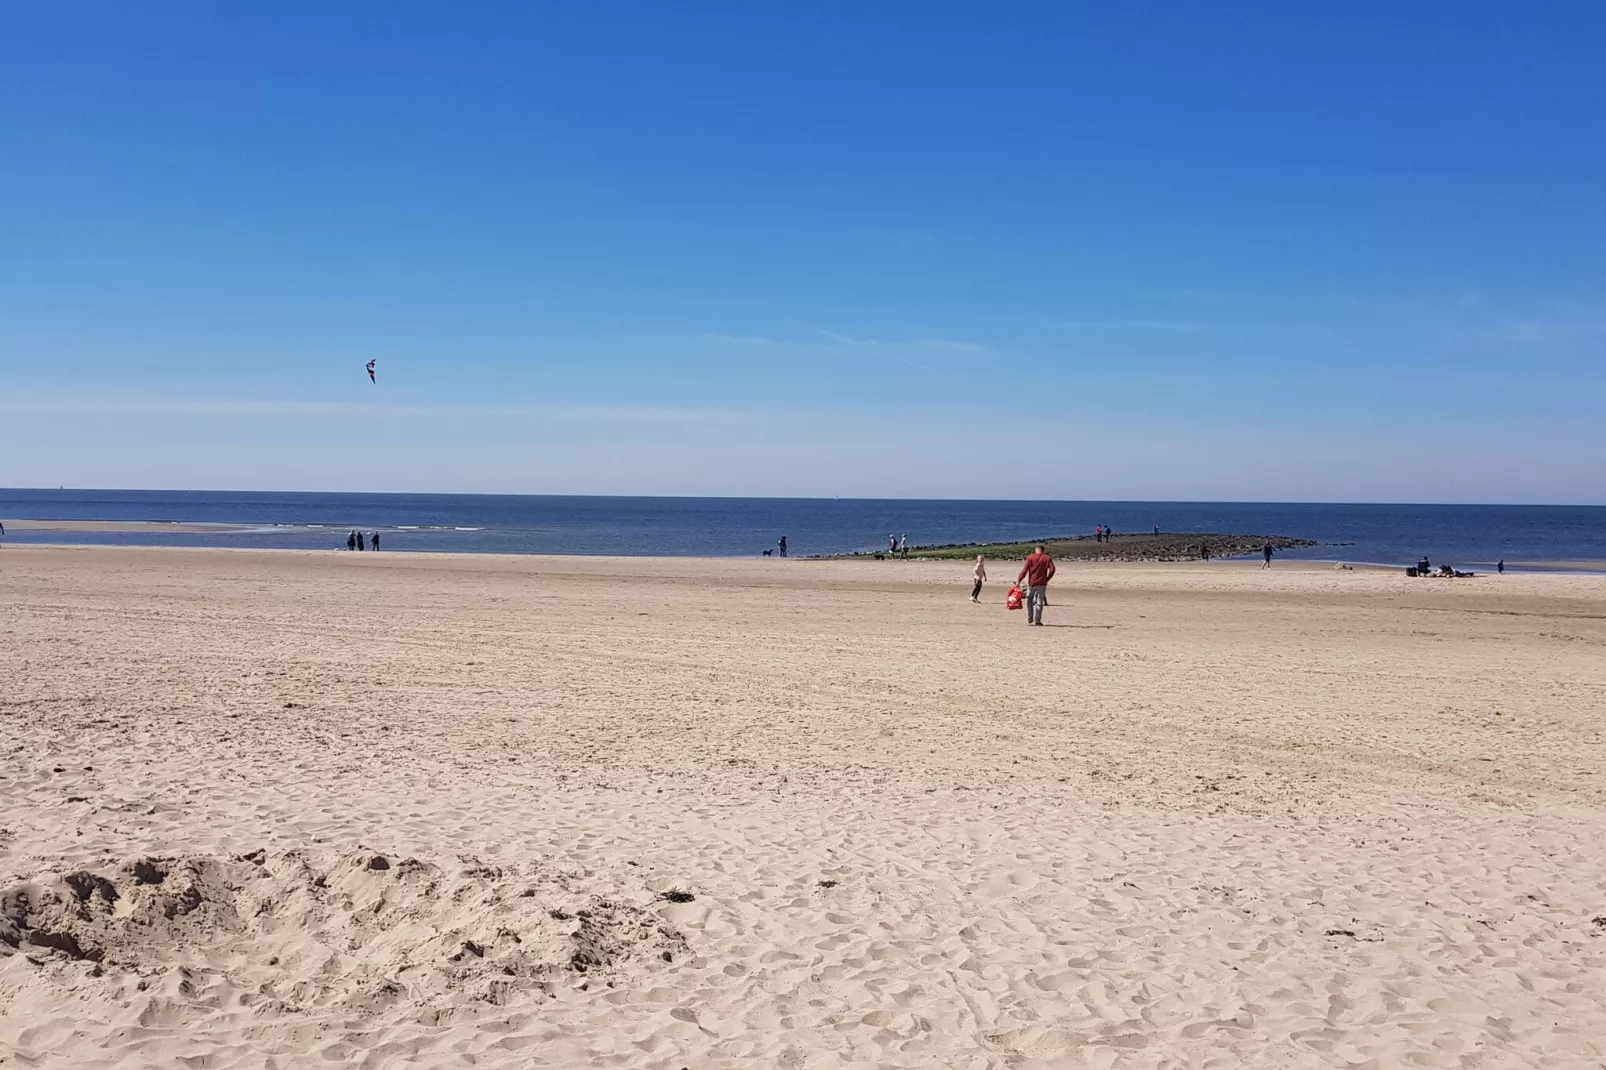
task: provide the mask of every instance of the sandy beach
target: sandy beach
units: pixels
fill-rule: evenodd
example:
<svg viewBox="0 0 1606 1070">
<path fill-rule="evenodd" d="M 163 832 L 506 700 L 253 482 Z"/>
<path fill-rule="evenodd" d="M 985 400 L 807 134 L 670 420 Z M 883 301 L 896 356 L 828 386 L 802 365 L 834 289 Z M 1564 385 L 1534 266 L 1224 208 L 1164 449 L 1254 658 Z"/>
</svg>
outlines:
<svg viewBox="0 0 1606 1070">
<path fill-rule="evenodd" d="M 1591 1067 L 1606 1058 L 1606 576 L 1528 575 L 1417 582 L 1395 572 L 1176 564 L 1063 569 L 1041 630 L 1003 609 L 1005 564 L 975 607 L 964 562 L 560 558 L 17 546 L 0 550 L 0 1067 L 135 1068 L 454 1067 Z"/>
</svg>

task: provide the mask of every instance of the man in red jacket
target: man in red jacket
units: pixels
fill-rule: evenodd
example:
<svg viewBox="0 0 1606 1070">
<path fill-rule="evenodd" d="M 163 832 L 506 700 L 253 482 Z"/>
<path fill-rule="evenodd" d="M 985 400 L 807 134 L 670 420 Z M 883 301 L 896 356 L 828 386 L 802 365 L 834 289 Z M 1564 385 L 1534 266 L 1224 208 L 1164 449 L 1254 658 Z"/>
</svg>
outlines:
<svg viewBox="0 0 1606 1070">
<path fill-rule="evenodd" d="M 1036 545 L 1034 553 L 1027 557 L 1020 573 L 1017 578 L 1017 584 L 1024 578 L 1028 586 L 1028 596 L 1026 605 L 1028 625 L 1041 626 L 1043 609 L 1046 604 L 1047 584 L 1055 574 L 1055 564 L 1042 545 Z"/>
</svg>

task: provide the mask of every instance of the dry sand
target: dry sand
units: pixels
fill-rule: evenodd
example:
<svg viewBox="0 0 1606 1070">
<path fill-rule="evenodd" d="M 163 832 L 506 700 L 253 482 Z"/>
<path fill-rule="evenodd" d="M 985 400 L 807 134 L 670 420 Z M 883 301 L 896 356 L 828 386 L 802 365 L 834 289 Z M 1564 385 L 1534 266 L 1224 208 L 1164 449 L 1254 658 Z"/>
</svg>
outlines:
<svg viewBox="0 0 1606 1070">
<path fill-rule="evenodd" d="M 1418 583 L 1395 573 L 1191 566 L 1064 569 L 1042 630 L 1003 610 L 1001 582 L 973 607 L 964 563 L 633 560 L 23 547 L 0 552 L 0 1063 L 5 1067 L 1280 1067 L 1601 1067 L 1606 1052 L 1606 577 L 1539 575 Z"/>
</svg>

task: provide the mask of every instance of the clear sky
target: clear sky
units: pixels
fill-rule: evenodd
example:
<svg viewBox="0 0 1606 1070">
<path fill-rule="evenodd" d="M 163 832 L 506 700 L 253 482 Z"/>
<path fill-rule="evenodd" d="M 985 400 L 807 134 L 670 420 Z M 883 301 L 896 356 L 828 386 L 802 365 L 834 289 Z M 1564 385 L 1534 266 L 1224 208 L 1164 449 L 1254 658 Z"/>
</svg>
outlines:
<svg viewBox="0 0 1606 1070">
<path fill-rule="evenodd" d="M 123 3 L 0 7 L 0 486 L 48 486 L 967 497 L 1606 502 L 1606 3 L 918 3 Z"/>
</svg>

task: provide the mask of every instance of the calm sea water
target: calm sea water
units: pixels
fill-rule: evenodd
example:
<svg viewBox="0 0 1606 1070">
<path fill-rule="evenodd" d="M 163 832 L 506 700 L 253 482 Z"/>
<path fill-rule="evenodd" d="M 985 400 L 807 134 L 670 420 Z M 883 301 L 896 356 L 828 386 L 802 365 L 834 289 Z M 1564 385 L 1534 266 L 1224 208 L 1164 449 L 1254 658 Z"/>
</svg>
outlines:
<svg viewBox="0 0 1606 1070">
<path fill-rule="evenodd" d="M 1211 532 L 1285 535 L 1318 539 L 1319 546 L 1286 554 L 1295 558 L 1395 564 L 1413 562 L 1421 555 L 1466 568 L 1486 568 L 1502 557 L 1509 562 L 1606 560 L 1606 507 L 1571 507 L 1105 502 L 1050 502 L 345 494 L 142 491 L 0 490 L 0 519 L 69 519 L 154 522 L 152 530 L 133 533 L 58 533 L 10 531 L 7 541 L 294 548 L 342 548 L 348 529 L 381 530 L 384 551 L 733 556 L 757 554 L 785 534 L 793 556 L 885 548 L 888 533 L 908 533 L 911 545 L 1018 539 L 1088 533 L 1101 523 L 1122 531 Z M 163 530 L 160 524 L 177 522 L 247 525 L 247 531 L 192 534 Z"/>
</svg>

